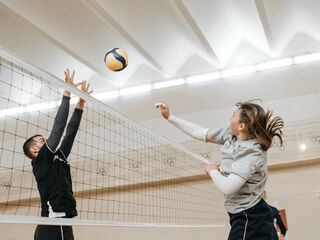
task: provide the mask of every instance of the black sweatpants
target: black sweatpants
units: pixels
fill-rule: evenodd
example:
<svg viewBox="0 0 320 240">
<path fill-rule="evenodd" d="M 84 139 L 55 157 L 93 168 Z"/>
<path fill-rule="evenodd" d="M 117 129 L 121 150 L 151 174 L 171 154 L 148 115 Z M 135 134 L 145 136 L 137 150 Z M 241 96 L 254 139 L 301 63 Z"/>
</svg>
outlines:
<svg viewBox="0 0 320 240">
<path fill-rule="evenodd" d="M 251 208 L 236 214 L 229 213 L 231 229 L 229 235 L 228 240 L 274 240 L 273 235 L 273 227 L 274 229 L 272 214 L 270 209 L 266 202 L 262 198 L 261 201 L 253 207 Z"/>
<path fill-rule="evenodd" d="M 61 226 L 49 225 L 38 225 L 35 231 L 34 240 L 74 240 L 72 226 L 62 226 L 62 229 L 61 228 Z M 62 236 L 62 232 L 60 231 L 63 229 L 63 238 Z"/>
</svg>

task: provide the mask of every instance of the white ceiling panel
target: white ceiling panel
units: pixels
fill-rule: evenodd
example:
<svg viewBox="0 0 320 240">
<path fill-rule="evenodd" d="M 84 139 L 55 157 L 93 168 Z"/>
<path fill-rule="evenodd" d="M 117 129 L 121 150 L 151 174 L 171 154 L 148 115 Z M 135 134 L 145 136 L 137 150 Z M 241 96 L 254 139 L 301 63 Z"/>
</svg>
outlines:
<svg viewBox="0 0 320 240">
<path fill-rule="evenodd" d="M 78 78 L 89 80 L 96 93 L 139 85 L 223 70 L 236 67 L 271 61 L 275 59 L 296 56 L 320 51 L 320 35 L 319 31 L 320 21 L 320 1 L 316 0 L 254 0 L 196 0 L 60 0 L 52 1 L 30 0 L 0 0 L 0 17 L 1 45 L 56 76 L 63 79 L 63 68 L 68 67 L 76 70 Z M 260 72 L 229 79 L 222 78 L 214 82 L 206 82 L 196 85 L 186 85 L 169 89 L 157 90 L 147 93 L 107 100 L 109 104 L 139 119 L 147 119 L 154 115 L 153 110 L 146 111 L 155 101 L 164 100 L 178 103 L 178 113 L 190 113 L 196 111 L 230 106 L 238 99 L 258 97 L 269 100 L 308 94 L 313 91 L 320 92 L 317 80 L 317 63 L 304 66 L 292 66 L 268 72 Z M 103 61 L 106 51 L 118 46 L 129 54 L 129 63 L 127 68 L 120 72 L 113 72 L 107 69 Z M 309 67 L 314 70 L 306 75 L 304 70 Z M 184 102 L 190 102 L 187 108 Z"/>
<path fill-rule="evenodd" d="M 215 1 L 205 0 L 195 1 L 187 0 L 189 1 L 184 1 L 190 10 L 192 15 L 195 19 L 223 66 L 224 66 L 229 62 L 231 57 L 238 46 L 245 42 L 249 43 L 261 51 L 268 53 L 269 51 L 269 47 L 260 19 L 257 9 L 253 1 L 248 0 L 242 1 Z"/>
<path fill-rule="evenodd" d="M 122 26 L 132 39 L 134 45 L 137 45 L 137 49 L 148 54 L 149 60 L 154 63 L 165 76 L 170 77 L 174 77 L 176 72 L 191 58 L 198 56 L 203 59 L 211 60 L 205 50 L 199 42 L 198 38 L 193 33 L 187 23 L 171 1 L 143 0 L 129 1 L 121 0 L 123 1 L 115 0 L 105 1 L 99 0 L 98 2 L 103 8 L 109 14 Z M 90 3 L 94 1 L 87 1 Z"/>
</svg>

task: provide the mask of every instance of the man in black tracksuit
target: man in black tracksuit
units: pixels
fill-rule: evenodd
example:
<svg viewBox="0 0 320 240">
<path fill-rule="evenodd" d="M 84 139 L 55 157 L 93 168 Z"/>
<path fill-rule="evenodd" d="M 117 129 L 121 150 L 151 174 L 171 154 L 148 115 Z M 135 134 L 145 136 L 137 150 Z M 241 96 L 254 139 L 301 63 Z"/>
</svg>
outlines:
<svg viewBox="0 0 320 240">
<path fill-rule="evenodd" d="M 271 209 L 274 221 L 274 223 L 278 225 L 280 229 L 280 238 L 278 238 L 278 233 L 277 235 L 276 226 L 273 233 L 275 240 L 284 240 L 286 232 L 286 228 L 283 222 L 279 213 L 278 209 L 270 205 L 269 204 L 270 209 Z"/>
<path fill-rule="evenodd" d="M 70 166 L 67 160 L 69 155 L 77 132 L 79 127 L 85 102 L 84 99 L 80 99 L 67 126 L 66 134 L 61 144 L 60 148 L 56 150 L 60 141 L 66 125 L 68 117 L 70 102 L 70 91 L 65 91 L 61 104 L 56 115 L 52 131 L 47 140 L 42 136 L 38 135 L 33 136 L 24 143 L 23 148 L 25 155 L 32 160 L 33 173 L 36 179 L 41 201 L 41 217 L 64 218 L 71 218 L 77 215 L 76 202 L 73 196 L 71 176 L 70 173 Z M 62 226 L 38 225 L 36 229 L 34 239 L 37 240 L 74 240 L 72 226 Z M 89 94 L 93 91 L 88 92 L 89 84 L 87 86 L 86 81 L 76 84 L 73 83 L 74 71 L 70 78 L 69 68 L 65 73 L 65 78 L 66 82 L 76 87 L 81 84 L 81 90 Z"/>
<path fill-rule="evenodd" d="M 268 204 L 269 207 L 272 213 L 272 215 L 274 223 L 273 234 L 274 240 L 285 240 L 286 230 L 286 228 L 283 222 L 279 213 L 278 209 Z M 263 193 L 262 197 L 265 201 L 267 199 L 267 195 L 266 191 L 263 191 Z M 280 236 L 279 238 L 276 229 L 276 225 L 278 225 L 280 229 Z"/>
</svg>

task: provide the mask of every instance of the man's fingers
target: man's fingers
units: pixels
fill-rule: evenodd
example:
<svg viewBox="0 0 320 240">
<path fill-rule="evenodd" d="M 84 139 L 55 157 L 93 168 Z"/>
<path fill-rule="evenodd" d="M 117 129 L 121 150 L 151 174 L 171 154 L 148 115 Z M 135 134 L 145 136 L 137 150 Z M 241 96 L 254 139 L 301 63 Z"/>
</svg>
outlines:
<svg viewBox="0 0 320 240">
<path fill-rule="evenodd" d="M 75 73 L 75 71 L 73 70 L 71 78 L 71 80 L 73 80 Z"/>
</svg>

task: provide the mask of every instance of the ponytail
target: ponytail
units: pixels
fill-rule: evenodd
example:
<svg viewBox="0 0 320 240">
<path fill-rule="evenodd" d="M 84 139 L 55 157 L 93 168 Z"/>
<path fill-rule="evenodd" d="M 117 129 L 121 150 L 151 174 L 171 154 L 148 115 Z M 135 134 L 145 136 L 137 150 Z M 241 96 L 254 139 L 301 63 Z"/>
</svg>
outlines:
<svg viewBox="0 0 320 240">
<path fill-rule="evenodd" d="M 272 118 L 273 111 L 268 110 L 266 113 L 260 105 L 256 104 L 251 101 L 241 103 L 237 103 L 236 106 L 242 110 L 240 116 L 240 122 L 246 123 L 250 136 L 257 139 L 260 144 L 262 149 L 266 151 L 270 148 L 271 144 L 274 137 L 278 137 L 281 145 L 283 144 L 282 135 L 282 129 L 284 125 L 283 119 L 278 116 Z"/>
</svg>

